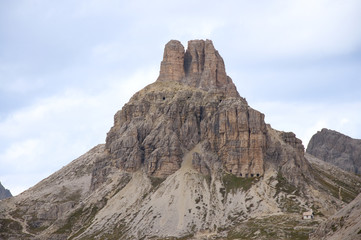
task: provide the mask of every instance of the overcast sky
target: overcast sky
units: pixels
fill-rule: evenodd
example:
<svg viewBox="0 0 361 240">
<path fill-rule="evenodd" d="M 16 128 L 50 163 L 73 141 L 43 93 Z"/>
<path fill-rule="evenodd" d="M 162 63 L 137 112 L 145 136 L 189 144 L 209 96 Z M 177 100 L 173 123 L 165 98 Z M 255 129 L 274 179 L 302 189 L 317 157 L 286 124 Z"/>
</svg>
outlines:
<svg viewBox="0 0 361 240">
<path fill-rule="evenodd" d="M 0 0 L 0 182 L 15 195 L 30 187 L 98 144 L 105 142 L 106 134 L 113 123 L 113 116 L 129 99 L 136 92 L 157 78 L 165 44 L 172 39 L 179 39 L 186 48 L 188 39 L 211 39 L 225 61 L 227 74 L 232 78 L 241 96 L 246 98 L 250 106 L 264 113 L 266 122 L 279 130 L 295 132 L 306 146 L 311 136 L 323 127 L 339 131 L 354 138 L 361 138 L 361 0 L 309 0 L 207 1 L 188 0 L 174 1 L 67 0 L 57 1 L 35 0 L 20 0 L 14 1 Z"/>
</svg>

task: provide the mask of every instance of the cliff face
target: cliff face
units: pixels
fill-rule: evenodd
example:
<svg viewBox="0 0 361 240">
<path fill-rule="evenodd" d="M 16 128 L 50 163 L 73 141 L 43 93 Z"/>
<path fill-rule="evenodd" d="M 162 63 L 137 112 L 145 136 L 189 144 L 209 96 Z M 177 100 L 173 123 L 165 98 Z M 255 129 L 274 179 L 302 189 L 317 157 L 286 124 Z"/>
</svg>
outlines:
<svg viewBox="0 0 361 240">
<path fill-rule="evenodd" d="M 12 197 L 12 196 L 11 192 L 7 189 L 5 189 L 1 183 L 0 181 L 0 200 L 3 199 L 7 198 Z"/>
<path fill-rule="evenodd" d="M 242 98 L 228 98 L 223 94 L 210 94 L 199 89 L 193 89 L 180 84 L 172 83 L 161 83 L 157 82 L 138 93 L 115 116 L 115 124 L 107 136 L 106 146 L 115 162 L 116 166 L 129 171 L 135 171 L 144 166 L 149 175 L 160 177 L 166 177 L 173 173 L 180 168 L 183 156 L 187 152 L 192 150 L 197 144 L 201 143 L 203 148 L 219 156 L 215 161 L 220 160 L 228 171 L 239 176 L 263 174 L 263 157 L 265 146 L 266 127 L 264 121 L 264 115 L 248 107 L 247 103 Z M 198 156 L 193 164 L 202 164 L 208 172 L 212 167 L 213 162 L 207 162 L 205 156 Z"/>
<path fill-rule="evenodd" d="M 163 57 L 163 61 L 161 63 L 160 74 L 157 81 L 167 82 L 172 81 L 179 82 L 186 85 L 214 93 L 222 93 L 232 97 L 240 97 L 230 77 L 227 76 L 223 59 L 215 49 L 211 40 L 193 40 L 189 41 L 187 50 L 185 52 L 183 46 L 178 40 L 172 40 L 166 44 Z"/>
<path fill-rule="evenodd" d="M 239 177 L 261 176 L 264 172 L 264 161 L 266 153 L 286 157 L 281 154 L 282 149 L 278 149 L 273 146 L 278 141 L 290 146 L 290 150 L 301 166 L 305 167 L 303 155 L 303 144 L 291 133 L 278 133 L 281 137 L 273 138 L 267 137 L 268 133 L 263 114 L 249 107 L 245 99 L 240 97 L 232 81 L 226 74 L 223 60 L 215 49 L 211 41 L 195 40 L 188 42 L 188 48 L 186 52 L 179 41 L 173 40 L 166 44 L 158 80 L 134 95 L 128 103 L 114 116 L 114 125 L 106 137 L 106 148 L 111 155 L 113 165 L 127 171 L 136 171 L 144 167 L 149 176 L 166 177 L 172 174 L 180 168 L 183 156 L 200 143 L 205 152 L 211 153 L 213 157 L 195 154 L 193 160 L 194 167 L 204 174 L 210 174 L 216 163 L 217 168 L 223 167 L 229 172 Z M 290 179 L 296 177 L 285 173 Z M 276 165 L 283 160 L 278 158 Z"/>
<path fill-rule="evenodd" d="M 323 129 L 316 133 L 311 139 L 307 147 L 307 153 L 308 153 L 321 159 L 332 164 L 352 173 L 361 174 L 361 140 L 351 138 L 345 135 L 335 131 L 327 129 Z"/>
</svg>

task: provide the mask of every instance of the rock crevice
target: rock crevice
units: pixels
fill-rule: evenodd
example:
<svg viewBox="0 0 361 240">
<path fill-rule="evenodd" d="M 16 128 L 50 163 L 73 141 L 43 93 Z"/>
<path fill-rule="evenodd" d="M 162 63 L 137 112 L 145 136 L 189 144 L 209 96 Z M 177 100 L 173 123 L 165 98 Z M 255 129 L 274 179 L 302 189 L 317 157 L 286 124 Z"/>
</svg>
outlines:
<svg viewBox="0 0 361 240">
<path fill-rule="evenodd" d="M 185 51 L 183 46 L 178 40 L 172 40 L 166 44 L 164 51 L 163 60 L 161 63 L 160 74 L 157 81 L 176 81 L 190 86 L 199 88 L 206 91 L 227 93 L 227 96 L 234 97 L 240 97 L 230 77 L 227 76 L 223 59 L 215 49 L 211 40 L 193 40 L 189 41 L 187 50 Z"/>
</svg>

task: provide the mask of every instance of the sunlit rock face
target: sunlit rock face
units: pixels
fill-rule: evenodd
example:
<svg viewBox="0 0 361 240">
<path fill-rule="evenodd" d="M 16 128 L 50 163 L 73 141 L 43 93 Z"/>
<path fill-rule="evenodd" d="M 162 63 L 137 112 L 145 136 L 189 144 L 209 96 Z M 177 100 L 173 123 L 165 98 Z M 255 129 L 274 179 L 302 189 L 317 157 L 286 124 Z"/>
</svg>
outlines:
<svg viewBox="0 0 361 240">
<path fill-rule="evenodd" d="M 187 50 L 185 52 L 183 46 L 178 40 L 172 40 L 166 44 L 163 57 L 163 61 L 161 63 L 160 74 L 157 81 L 174 81 L 210 92 L 223 93 L 233 97 L 240 97 L 230 77 L 226 74 L 224 62 L 222 58 L 214 47 L 211 40 L 193 40 L 189 41 Z"/>
</svg>

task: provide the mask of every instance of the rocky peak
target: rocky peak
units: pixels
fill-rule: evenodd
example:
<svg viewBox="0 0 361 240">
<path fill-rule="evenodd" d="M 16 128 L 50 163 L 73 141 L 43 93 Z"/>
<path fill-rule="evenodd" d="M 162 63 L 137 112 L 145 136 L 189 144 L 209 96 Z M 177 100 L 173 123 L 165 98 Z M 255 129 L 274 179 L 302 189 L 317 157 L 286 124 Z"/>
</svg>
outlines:
<svg viewBox="0 0 361 240">
<path fill-rule="evenodd" d="M 185 77 L 184 64 L 184 57 L 185 51 L 183 46 L 180 41 L 176 40 L 170 40 L 165 46 L 163 57 L 163 61 L 161 62 L 160 73 L 160 74 L 157 81 L 179 81 Z"/>
<path fill-rule="evenodd" d="M 191 152 L 191 160 L 193 167 L 203 174 L 208 175 L 221 169 L 238 177 L 254 177 L 263 176 L 265 169 L 265 160 L 276 169 L 282 166 L 283 175 L 292 183 L 298 184 L 301 173 L 306 172 L 308 166 L 304 159 L 304 149 L 301 141 L 297 139 L 293 133 L 281 133 L 266 127 L 263 114 L 249 107 L 246 101 L 239 95 L 233 82 L 226 74 L 223 60 L 210 40 L 193 40 L 188 42 L 188 47 L 186 51 L 179 41 L 173 40 L 166 44 L 160 70 L 160 74 L 156 82 L 146 87 L 134 95 L 114 117 L 114 125 L 108 133 L 105 146 L 112 160 L 111 165 L 129 172 L 133 172 L 143 169 L 149 176 L 165 178 L 171 175 L 181 168 L 184 159 Z M 102 166 L 94 173 L 93 178 L 98 180 L 92 185 L 96 186 L 106 179 L 103 175 Z M 288 160 L 292 155 L 292 161 Z"/>
<path fill-rule="evenodd" d="M 316 133 L 311 139 L 307 147 L 307 153 L 341 168 L 342 169 L 353 173 L 360 174 L 361 172 L 361 140 L 357 139 L 353 139 L 350 137 L 335 131 L 324 128 Z"/>
<path fill-rule="evenodd" d="M 222 58 L 214 47 L 211 40 L 193 40 L 189 41 L 187 50 L 185 51 L 183 46 L 178 40 L 172 40 L 167 43 L 164 50 L 163 61 L 161 62 L 160 73 L 157 81 L 174 81 L 194 87 L 200 88 L 200 89 L 217 93 L 224 93 L 231 97 L 240 97 L 230 77 L 226 74 L 224 62 Z"/>
</svg>

